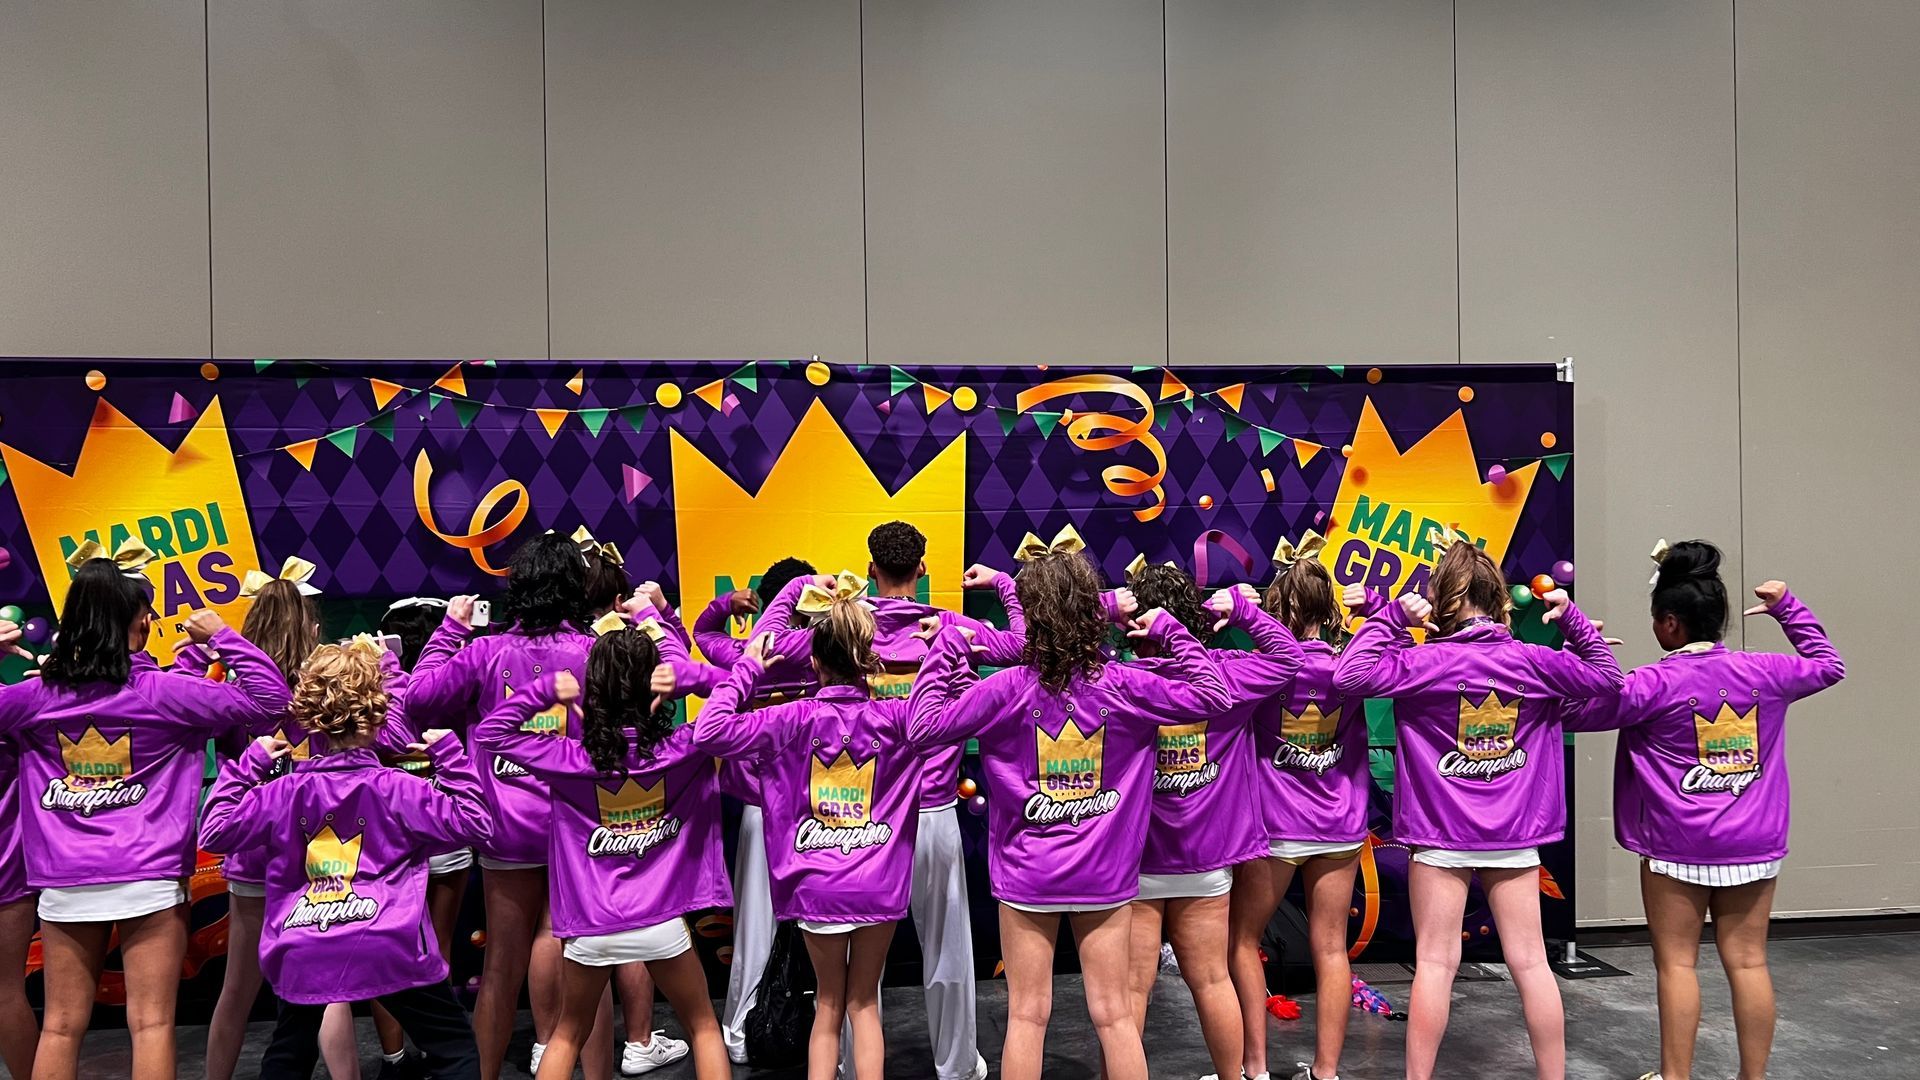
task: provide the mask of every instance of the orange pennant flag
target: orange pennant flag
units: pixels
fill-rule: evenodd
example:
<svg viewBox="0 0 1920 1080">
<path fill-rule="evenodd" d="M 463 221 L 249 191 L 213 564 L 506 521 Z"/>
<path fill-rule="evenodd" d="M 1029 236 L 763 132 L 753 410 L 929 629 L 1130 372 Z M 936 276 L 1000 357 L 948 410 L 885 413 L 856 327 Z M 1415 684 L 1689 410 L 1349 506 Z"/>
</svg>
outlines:
<svg viewBox="0 0 1920 1080">
<path fill-rule="evenodd" d="M 285 451 L 297 461 L 306 469 L 310 471 L 317 447 L 318 439 L 309 439 L 284 447 Z"/>
<path fill-rule="evenodd" d="M 369 379 L 370 387 L 373 393 L 377 408 L 383 408 L 405 388 L 397 384 L 379 379 Z"/>
<path fill-rule="evenodd" d="M 457 364 L 443 376 L 435 382 L 434 386 L 445 390 L 457 396 L 467 396 L 467 390 L 462 366 Z"/>
<path fill-rule="evenodd" d="M 1230 408 L 1236 412 L 1241 410 L 1246 384 L 1239 383 L 1215 391 L 1215 396 L 1228 404 Z"/>
<path fill-rule="evenodd" d="M 578 397 L 584 394 L 584 369 L 576 371 L 572 377 L 565 384 L 566 388 Z"/>
<path fill-rule="evenodd" d="M 1274 491 L 1276 486 L 1276 481 L 1270 468 L 1262 468 L 1260 474 L 1266 491 L 1270 493 Z"/>
<path fill-rule="evenodd" d="M 1323 444 L 1297 439 L 1291 440 L 1298 463 L 1303 468 L 1324 448 Z"/>
<path fill-rule="evenodd" d="M 929 384 L 922 384 L 926 412 L 929 416 L 953 397 L 949 392 Z"/>
<path fill-rule="evenodd" d="M 536 414 L 551 437 L 555 436 L 569 414 L 569 410 L 548 408 L 537 408 L 532 410 Z"/>
<path fill-rule="evenodd" d="M 1163 401 L 1172 398 L 1184 396 L 1191 396 L 1191 391 L 1183 381 L 1173 374 L 1171 370 L 1164 370 L 1159 399 Z"/>
<path fill-rule="evenodd" d="M 693 391 L 696 396 L 716 410 L 722 409 L 725 391 L 725 379 L 719 379 L 702 386 Z"/>
</svg>

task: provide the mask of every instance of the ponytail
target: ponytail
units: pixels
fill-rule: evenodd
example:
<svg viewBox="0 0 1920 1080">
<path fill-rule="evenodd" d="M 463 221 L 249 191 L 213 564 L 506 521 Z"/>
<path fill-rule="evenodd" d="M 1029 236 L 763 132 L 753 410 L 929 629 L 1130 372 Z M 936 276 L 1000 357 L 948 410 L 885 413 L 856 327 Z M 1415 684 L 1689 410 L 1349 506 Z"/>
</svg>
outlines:
<svg viewBox="0 0 1920 1080">
<path fill-rule="evenodd" d="M 1429 583 L 1429 595 L 1434 609 L 1433 620 L 1441 636 L 1451 634 L 1460 628 L 1466 617 L 1463 613 L 1470 606 L 1503 625 L 1508 624 L 1511 601 L 1506 582 L 1498 566 L 1486 552 L 1471 542 L 1457 541 L 1448 546 L 1438 561 Z"/>
<path fill-rule="evenodd" d="M 876 627 L 872 611 L 866 602 L 858 596 L 835 598 L 826 611 L 813 625 L 812 652 L 823 682 L 864 685 L 867 677 L 880 671 L 881 666 L 874 651 Z"/>
<path fill-rule="evenodd" d="M 1279 574 L 1265 592 L 1262 599 L 1263 606 L 1298 639 L 1305 640 L 1309 629 L 1317 628 L 1323 638 L 1339 631 L 1344 621 L 1336 599 L 1332 580 L 1324 564 L 1316 558 L 1299 558 Z"/>
</svg>

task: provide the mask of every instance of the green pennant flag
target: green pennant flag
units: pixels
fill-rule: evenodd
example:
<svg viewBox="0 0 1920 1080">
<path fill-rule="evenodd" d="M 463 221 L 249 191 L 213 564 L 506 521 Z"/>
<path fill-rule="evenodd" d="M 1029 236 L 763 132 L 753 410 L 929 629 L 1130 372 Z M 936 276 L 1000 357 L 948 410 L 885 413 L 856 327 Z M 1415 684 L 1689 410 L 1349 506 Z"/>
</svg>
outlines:
<svg viewBox="0 0 1920 1080">
<path fill-rule="evenodd" d="M 428 409 L 429 413 L 433 412 L 442 401 L 445 400 L 445 396 L 437 393 L 428 392 Z"/>
<path fill-rule="evenodd" d="M 1168 408 L 1161 408 L 1156 410 L 1155 421 L 1155 426 L 1164 430 L 1170 425 L 1172 409 Z"/>
<path fill-rule="evenodd" d="M 1059 412 L 1044 412 L 1036 411 L 1030 413 L 1044 438 L 1048 438 L 1061 420 L 1063 414 Z"/>
<path fill-rule="evenodd" d="M 644 404 L 620 409 L 620 414 L 634 432 L 638 433 L 642 432 L 650 407 Z"/>
<path fill-rule="evenodd" d="M 1557 480 L 1563 479 L 1571 457 L 1570 452 L 1542 457 L 1541 461 Z"/>
<path fill-rule="evenodd" d="M 1337 377 L 1343 377 L 1346 365 L 1327 365 L 1327 369 Z"/>
<path fill-rule="evenodd" d="M 263 372 L 269 367 L 275 363 L 276 359 L 266 358 L 261 359 L 255 359 L 253 362 L 256 374 Z"/>
<path fill-rule="evenodd" d="M 0 461 L 0 486 L 2 486 L 6 483 L 8 475 L 6 468 L 3 461 Z"/>
<path fill-rule="evenodd" d="M 498 361 L 490 358 L 488 359 L 481 359 L 474 362 L 481 366 L 491 368 L 496 367 Z"/>
<path fill-rule="evenodd" d="M 890 396 L 896 396 L 915 385 L 918 381 L 899 367 L 889 367 L 891 382 Z"/>
<path fill-rule="evenodd" d="M 467 428 L 480 411 L 481 407 L 479 403 L 462 398 L 455 398 L 452 403 L 458 422 L 463 429 Z"/>
<path fill-rule="evenodd" d="M 370 420 L 364 425 L 384 437 L 387 441 L 392 442 L 395 438 L 395 412 L 387 412 L 377 415 Z"/>
<path fill-rule="evenodd" d="M 1304 392 L 1309 391 L 1311 387 L 1311 383 L 1305 380 L 1301 380 L 1294 383 L 1297 389 Z"/>
<path fill-rule="evenodd" d="M 334 432 L 325 437 L 325 441 L 333 445 L 348 457 L 352 457 L 357 446 L 358 427 L 353 427 Z"/>
<path fill-rule="evenodd" d="M 1180 403 L 1191 413 L 1194 409 L 1194 404 L 1195 400 L 1194 396 L 1190 395 L 1183 398 Z"/>
<path fill-rule="evenodd" d="M 1132 372 L 1139 372 L 1157 370 L 1159 365 L 1148 364 L 1146 365 L 1134 365 L 1130 368 Z"/>
<path fill-rule="evenodd" d="M 1286 437 L 1282 433 L 1256 425 L 1262 454 L 1263 456 L 1271 453 L 1285 441 Z"/>
<path fill-rule="evenodd" d="M 1013 409 L 1002 407 L 995 407 L 994 411 L 997 415 L 1003 436 L 1010 435 L 1017 423 L 1019 414 Z"/>
<path fill-rule="evenodd" d="M 1233 415 L 1228 415 L 1224 417 L 1227 436 L 1230 440 L 1238 438 L 1249 426 L 1248 422 Z"/>
<path fill-rule="evenodd" d="M 577 414 L 588 428 L 594 437 L 598 437 L 608 417 L 612 410 L 607 408 L 581 409 Z"/>
<path fill-rule="evenodd" d="M 748 362 L 731 374 L 728 378 L 751 391 L 756 392 L 758 391 L 756 366 L 754 362 Z"/>
</svg>

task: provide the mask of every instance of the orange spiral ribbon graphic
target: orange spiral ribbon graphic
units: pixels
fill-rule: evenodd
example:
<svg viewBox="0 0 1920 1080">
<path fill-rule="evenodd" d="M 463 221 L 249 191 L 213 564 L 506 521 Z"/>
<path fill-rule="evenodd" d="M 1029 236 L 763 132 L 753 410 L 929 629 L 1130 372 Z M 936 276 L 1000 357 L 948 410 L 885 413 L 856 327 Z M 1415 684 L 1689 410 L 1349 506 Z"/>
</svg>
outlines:
<svg viewBox="0 0 1920 1080">
<path fill-rule="evenodd" d="M 1144 416 L 1138 420 L 1103 412 L 1076 412 L 1068 424 L 1069 440 L 1086 450 L 1116 449 L 1138 441 L 1156 460 L 1152 473 L 1131 465 L 1113 465 L 1102 470 L 1101 477 L 1110 491 L 1127 499 L 1152 494 L 1155 505 L 1132 511 L 1137 520 L 1147 523 L 1163 512 L 1167 498 L 1160 486 L 1167 473 L 1166 453 L 1152 428 L 1156 405 L 1145 389 L 1113 374 L 1082 374 L 1051 381 L 1020 391 L 1015 402 L 1020 413 L 1050 400 L 1081 394 L 1109 393 L 1130 399 L 1144 409 Z"/>
<path fill-rule="evenodd" d="M 423 449 L 415 459 L 413 474 L 413 491 L 415 506 L 421 520 L 432 533 L 449 545 L 467 550 L 480 570 L 492 576 L 505 577 L 508 570 L 491 566 L 484 549 L 505 539 L 525 520 L 530 507 L 530 493 L 521 481 L 509 479 L 496 484 L 480 501 L 473 511 L 466 534 L 443 532 L 435 523 L 429 496 L 434 467 Z M 511 497 L 513 503 L 498 520 L 488 523 L 497 508 Z"/>
</svg>

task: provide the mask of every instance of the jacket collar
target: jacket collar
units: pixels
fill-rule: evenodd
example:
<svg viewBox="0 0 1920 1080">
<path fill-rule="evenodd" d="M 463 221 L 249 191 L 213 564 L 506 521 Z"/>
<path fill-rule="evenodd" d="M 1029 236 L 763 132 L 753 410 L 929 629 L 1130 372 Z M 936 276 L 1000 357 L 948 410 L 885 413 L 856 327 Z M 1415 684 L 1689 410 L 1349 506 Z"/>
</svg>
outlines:
<svg viewBox="0 0 1920 1080">
<path fill-rule="evenodd" d="M 867 700 L 870 695 L 866 687 L 844 684 L 837 684 L 823 687 L 812 695 L 816 700 Z"/>
<path fill-rule="evenodd" d="M 342 750 L 334 750 L 308 761 L 305 768 L 310 771 L 342 771 L 383 766 L 378 754 L 372 745 Z"/>
</svg>

